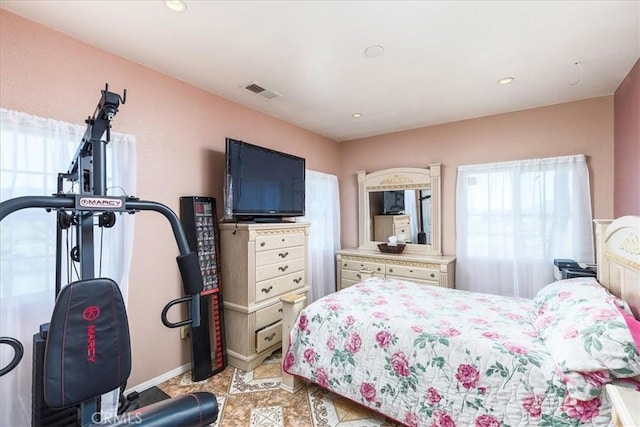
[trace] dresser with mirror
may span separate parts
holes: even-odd
[[[337,279],[337,289],[339,290],[359,282],[363,273],[408,280],[427,285],[454,288],[455,257],[442,255],[441,228],[441,164],[433,164],[425,168],[392,168],[369,173],[362,171],[357,173],[358,185],[359,227],[358,248],[339,250],[336,255]],[[387,247],[379,248],[386,243]]]

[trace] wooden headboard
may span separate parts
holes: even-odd
[[[598,281],[612,293],[620,297],[628,303],[637,319],[640,319],[640,216],[624,216],[614,220],[595,220],[597,245],[596,252]]]

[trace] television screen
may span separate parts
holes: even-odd
[[[266,218],[276,219],[284,217],[305,216],[305,159],[300,157],[269,149],[227,137],[226,142],[225,203],[225,219],[244,220],[258,220]]]
[[[383,194],[383,214],[404,214],[405,207],[404,190],[398,190],[396,191],[385,191]]]

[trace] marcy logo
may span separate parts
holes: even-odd
[[[95,306],[88,306],[83,312],[83,318],[88,321],[92,321],[96,319],[100,314],[100,310],[99,307]]]
[[[82,197],[79,201],[80,206],[85,207],[113,208],[118,208],[122,207],[122,200],[120,199],[103,198],[89,197]]]

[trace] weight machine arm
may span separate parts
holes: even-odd
[[[161,203],[130,198],[118,198],[113,197],[101,199],[115,201],[122,201],[123,207],[117,210],[122,212],[135,213],[141,211],[152,211],[162,214],[170,223],[180,254],[178,261],[183,282],[183,287],[185,294],[190,295],[191,327],[198,327],[200,322],[200,302],[199,293],[203,288],[202,277],[199,270],[194,271],[190,261],[195,257],[195,264],[197,268],[197,255],[190,249],[186,236],[179,219],[173,210]],[[0,203],[0,221],[13,212],[27,208],[43,208],[47,210],[65,209],[70,210],[83,210],[92,209],[82,205],[82,201],[90,198],[73,195],[55,195],[53,196],[26,196],[14,198]],[[101,206],[95,210],[105,211],[105,206]],[[173,324],[167,324],[163,318],[163,323],[168,326]],[[167,304],[168,308],[172,303]],[[188,322],[179,324],[187,324]]]

